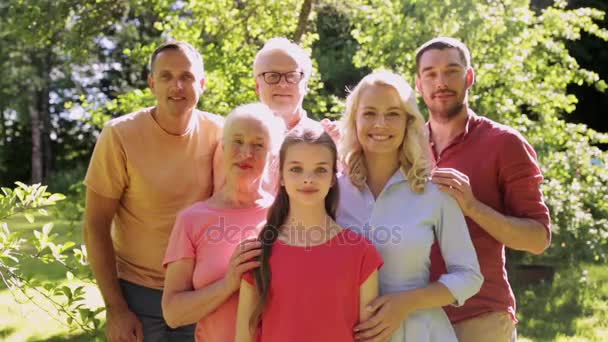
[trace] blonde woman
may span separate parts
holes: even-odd
[[[336,220],[341,226],[355,230],[369,238],[381,253],[385,263],[379,274],[380,296],[368,306],[372,317],[354,327],[355,338],[367,341],[421,341],[457,341],[452,327],[441,306],[460,305],[479,290],[483,280],[463,215],[455,200],[440,191],[437,186],[429,182],[430,170],[428,145],[424,127],[424,120],[417,107],[413,90],[401,76],[386,70],[365,76],[347,98],[346,110],[342,119],[340,154],[345,170],[339,181],[341,195]],[[449,270],[435,282],[429,282],[430,248],[437,239]]]

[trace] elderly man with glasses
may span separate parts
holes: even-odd
[[[272,109],[276,114],[284,119],[288,130],[293,130],[296,126],[307,125],[320,125],[317,121],[309,118],[302,106],[303,99],[308,91],[308,83],[312,70],[312,60],[301,47],[285,38],[271,38],[256,55],[253,65],[253,71],[256,83],[256,91],[261,101]]]

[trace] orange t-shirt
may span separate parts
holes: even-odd
[[[218,163],[215,152],[221,137],[223,117],[195,110],[192,115],[191,126],[187,133],[177,136],[166,133],[151,116],[152,107],[143,110],[113,119],[106,124],[97,141],[84,182],[88,188],[101,196],[120,200],[112,229],[112,236],[116,257],[116,265],[119,278],[147,287],[161,289],[164,281],[164,271],[162,261],[176,216],[178,211],[211,196],[215,179],[221,176],[213,173],[213,164]]]

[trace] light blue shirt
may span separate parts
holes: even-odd
[[[430,264],[430,249],[436,237],[449,272],[437,280],[447,287],[457,301],[453,305],[461,305],[469,298],[479,291],[483,281],[477,257],[462,213],[456,201],[439,190],[437,186],[429,182],[422,194],[413,192],[402,172],[398,170],[389,180],[376,200],[367,186],[360,190],[352,184],[346,175],[339,176],[340,198],[337,214],[337,221],[342,227],[355,230],[372,241],[384,259],[384,266],[379,270],[380,293],[385,294],[410,290],[427,286],[429,282]],[[434,309],[417,311],[407,319],[393,337],[392,341],[457,341],[447,317],[441,308]]]

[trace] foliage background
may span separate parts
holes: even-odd
[[[509,263],[545,263],[561,269],[576,269],[573,274],[584,276],[578,265],[604,265],[608,260],[608,124],[602,114],[608,103],[605,80],[608,66],[606,2],[598,0],[588,1],[509,0],[495,1],[468,0],[314,0],[215,0],[211,1],[151,0],[11,0],[0,3],[0,66],[4,72],[0,80],[0,185],[5,187],[1,195],[0,272],[8,288],[43,292],[44,296],[56,299],[59,319],[80,330],[97,336],[102,322],[101,310],[86,305],[82,284],[92,283],[79,235],[56,234],[48,223],[38,229],[24,229],[11,217],[27,213],[28,222],[47,214],[46,206],[57,203],[54,221],[69,222],[70,231],[78,231],[84,204],[82,181],[96,137],[105,121],[154,103],[146,86],[147,58],[158,44],[169,39],[184,39],[195,45],[204,57],[208,83],[199,108],[224,115],[236,105],[256,100],[251,67],[255,53],[269,37],[283,36],[298,40],[313,55],[314,71],[305,107],[313,117],[339,118],[347,88],[355,85],[362,76],[374,69],[387,68],[401,73],[413,83],[415,48],[436,35],[449,35],[461,39],[471,48],[477,81],[470,94],[471,106],[477,113],[518,128],[535,147],[545,178],[543,191],[553,219],[553,242],[548,251],[539,257],[509,251]],[[33,266],[25,258],[45,264],[60,264],[60,278],[46,279],[46,275],[29,271]],[[15,185],[14,181],[48,184],[48,192],[40,186]],[[578,280],[561,280],[562,288],[575,287]],[[66,201],[51,197],[53,191],[67,194]],[[522,288],[523,304],[535,302]],[[591,291],[580,295],[591,299]],[[600,300],[608,300],[599,292]]]

